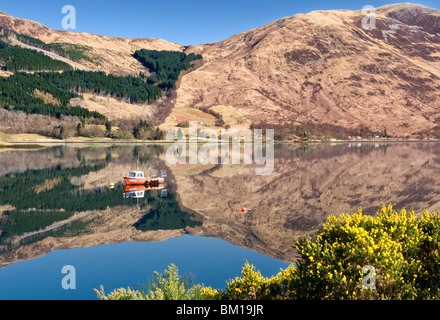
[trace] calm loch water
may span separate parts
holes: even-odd
[[[134,145],[72,145],[25,149],[0,149],[0,299],[97,299],[93,289],[103,285],[107,293],[119,287],[137,287],[145,283],[154,271],[162,272],[173,262],[181,274],[193,274],[197,282],[223,289],[227,281],[239,275],[246,259],[268,277],[295,262],[297,255],[293,246],[299,237],[314,233],[330,214],[354,213],[361,207],[366,214],[374,214],[384,204],[391,204],[397,209],[439,211],[440,205],[438,180],[440,169],[440,144],[433,142],[391,142],[386,143],[359,143],[274,145],[273,171],[265,175],[255,174],[262,165],[254,163],[218,164],[201,159],[184,163],[170,163],[167,153],[168,146]],[[146,175],[163,174],[166,182],[159,188],[126,193],[123,174],[136,169],[144,171]],[[65,276],[74,274],[74,288],[65,286]],[[74,273],[62,272],[65,266],[73,267]],[[241,213],[244,206],[249,210],[246,214]]]

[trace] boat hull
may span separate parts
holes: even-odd
[[[146,183],[148,179],[144,178],[134,178],[124,177],[124,182],[125,180],[126,185],[142,185]]]
[[[134,178],[124,177],[125,184],[128,185],[145,185],[160,184],[164,182],[164,179],[162,178]]]

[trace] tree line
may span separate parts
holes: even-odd
[[[59,166],[47,169],[31,170],[21,173],[10,173],[0,178],[0,203],[8,203],[15,208],[4,214],[0,221],[0,243],[4,243],[6,239],[12,236],[34,231],[44,228],[57,221],[67,219],[75,213],[90,210],[100,210],[125,204],[131,205],[122,199],[117,190],[107,190],[97,189],[84,192],[80,191],[80,186],[73,185],[71,181],[72,177],[77,177],[101,170],[105,167],[105,163],[95,165],[85,165],[75,168],[63,168]],[[53,188],[37,191],[38,187],[48,181],[58,179]]]
[[[72,107],[69,103],[72,98],[79,97],[79,93],[86,92],[103,95],[110,95],[116,98],[124,98],[128,99],[130,103],[150,103],[162,96],[162,90],[155,86],[147,84],[139,78],[130,76],[124,77],[108,75],[102,72],[76,71],[70,70],[62,73],[52,72],[42,72],[31,74],[19,72],[9,77],[0,77],[0,106],[9,110],[20,110],[30,114],[38,114],[49,115],[59,117],[63,115],[71,115],[86,118],[95,118],[103,120],[106,118],[103,115],[80,107]],[[55,105],[44,102],[41,98],[35,97],[35,88],[39,91],[52,95],[52,97],[60,102],[60,105]]]
[[[38,39],[27,35],[15,33],[16,39],[25,44],[58,54],[59,55],[72,60],[75,61],[85,60],[93,62],[93,60],[89,56],[85,54],[85,51],[89,50],[89,47],[74,44],[66,43],[52,43],[48,44]],[[12,33],[9,30],[8,34]]]
[[[71,181],[73,177],[80,177],[103,169],[107,164],[84,165],[76,168],[63,168],[59,166],[45,169],[29,170],[20,173],[16,172],[0,177],[0,203],[9,204],[15,208],[4,213],[0,220],[0,243],[6,243],[10,237],[42,229],[58,221],[67,219],[77,212],[82,212],[90,210],[102,210],[123,205],[136,206],[136,202],[125,199],[120,195],[121,189],[98,188],[86,191],[81,190],[81,186],[73,185]],[[175,195],[169,195],[164,198],[158,198],[147,192],[144,208],[146,204],[154,206],[152,212],[148,213],[135,224],[136,228],[142,231],[164,229],[180,229],[189,226],[193,227],[202,223],[191,220],[191,214],[181,210]],[[44,189],[40,187],[49,181],[54,181],[52,187]]]
[[[203,59],[202,55],[191,53],[188,55],[183,52],[173,51],[162,51],[141,49],[136,51],[132,56],[143,64],[150,72],[154,72],[155,74],[147,78],[147,83],[152,84],[156,84],[163,89],[176,89],[175,85],[181,71],[189,69],[192,61]]]
[[[152,103],[164,96],[163,90],[175,89],[177,81],[182,70],[187,70],[192,67],[191,61],[202,59],[202,55],[196,55],[192,53],[188,55],[182,52],[147,50],[143,49],[135,52],[133,56],[155,74],[147,78],[141,73],[140,77],[128,76],[122,77],[102,72],[73,70],[71,66],[63,62],[51,58],[39,52],[11,45],[1,39],[10,36],[12,32],[20,41],[42,49],[63,53],[64,46],[60,44],[47,44],[38,39],[0,28],[0,65],[6,70],[16,72],[10,77],[0,77],[0,107],[10,111],[21,111],[27,114],[35,114],[46,115],[60,119],[67,116],[73,116],[85,119],[97,119],[103,123],[107,120],[103,114],[76,106],[70,106],[70,99],[80,97],[80,93],[89,93],[99,95],[107,95],[119,99],[124,99],[130,103]],[[147,125],[141,123],[132,130],[134,137],[142,139],[160,139],[162,134],[159,130],[155,131]],[[70,49],[75,50],[84,49],[74,45]],[[24,71],[41,71],[33,73],[20,72]]]
[[[19,71],[35,71],[48,70],[53,71],[70,70],[73,68],[68,64],[59,60],[55,60],[35,50],[25,49],[18,46],[12,45],[0,40],[0,64],[3,70],[12,72]]]

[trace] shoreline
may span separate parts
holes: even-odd
[[[30,147],[60,145],[78,145],[82,144],[111,145],[167,145],[176,143],[178,141],[156,140],[158,141],[138,140],[53,140],[47,139],[49,140],[14,140],[6,142],[0,142],[0,149],[11,148],[23,148]],[[356,144],[361,143],[417,143],[424,142],[431,143],[440,142],[440,139],[415,140],[413,139],[367,139],[363,140],[320,140],[298,141],[274,141],[274,144],[296,145],[307,144],[343,144],[352,143]],[[185,141],[186,144],[192,143],[203,144],[209,143],[209,141]],[[223,144],[229,142],[223,141],[216,141],[215,143]]]

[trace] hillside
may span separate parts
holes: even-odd
[[[288,17],[232,37],[221,42],[192,47],[190,51],[203,55],[206,62],[203,67],[185,77],[178,92],[176,107],[204,107],[227,106],[232,107],[256,125],[266,120],[272,128],[282,125],[289,129],[300,127],[306,131],[322,130],[343,136],[369,133],[387,134],[393,137],[412,138],[440,137],[438,118],[440,79],[440,11],[412,4],[402,4],[377,8],[376,30],[364,30],[361,25],[364,14],[360,11],[319,11]]]
[[[364,30],[361,23],[365,16],[361,11],[334,10],[330,11],[316,11],[284,18],[255,29],[244,32],[220,42],[188,47],[158,39],[127,39],[72,32],[52,30],[40,24],[0,13],[0,27],[37,38],[48,44],[70,44],[88,49],[83,52],[90,58],[74,62],[77,68],[99,71],[124,76],[137,76],[141,73],[150,74],[144,65],[132,55],[138,50],[165,50],[199,54],[203,56],[204,65],[180,78],[177,92],[164,103],[173,107],[173,111],[161,126],[164,131],[183,121],[212,117],[209,113],[222,116],[225,125],[243,127],[276,128],[277,137],[320,137],[331,136],[339,138],[358,135],[367,138],[376,135],[397,138],[440,138],[440,132],[438,111],[440,82],[440,10],[407,3],[380,7],[376,11],[376,30]],[[108,111],[114,101],[95,97],[81,100],[81,106],[115,118],[139,117],[139,112],[134,112],[131,104],[127,104],[127,113],[123,113],[124,107],[118,106],[118,115]],[[147,108],[142,114],[155,114]]]
[[[132,76],[129,72],[117,74],[100,70],[95,71],[85,65],[90,62],[97,67],[101,65],[100,58],[91,54],[91,47],[82,45],[63,43],[47,43],[37,38],[0,26],[0,68],[4,74],[0,79],[0,103],[2,118],[0,130],[9,133],[35,133],[64,139],[75,136],[96,137],[106,136],[116,138],[159,139],[163,134],[158,130],[154,130],[153,126],[160,124],[171,111],[168,100],[174,96],[176,84],[180,79],[182,72],[190,72],[198,61],[202,61],[202,56],[178,51],[136,50],[131,56],[145,67],[142,73]],[[30,125],[41,120],[41,115],[45,116],[47,125],[43,127]],[[117,127],[116,131],[112,130],[112,121]],[[23,122],[28,123],[23,131]],[[106,127],[105,131],[98,126]]]
[[[0,11],[0,26],[6,29],[22,34],[37,38],[46,43],[68,43],[82,46],[86,46],[90,48],[90,56],[98,58],[99,66],[88,61],[82,63],[96,71],[101,71],[118,75],[137,75],[145,70],[141,63],[131,56],[135,51],[140,49],[159,50],[182,51],[184,46],[166,41],[158,39],[127,39],[115,37],[108,37],[92,34],[55,30],[48,28],[41,24],[29,20],[16,18]]]

